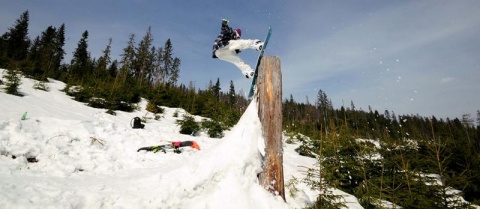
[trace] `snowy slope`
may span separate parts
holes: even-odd
[[[75,101],[60,91],[66,84],[51,79],[49,92],[32,89],[34,81],[22,77],[21,92],[26,96],[20,97],[0,93],[0,208],[276,208],[301,208],[311,204],[315,199],[317,194],[302,183],[297,186],[300,190],[293,199],[286,190],[287,204],[279,196],[273,196],[258,185],[257,174],[261,169],[261,146],[263,142],[256,106],[251,104],[238,123],[221,139],[209,138],[205,133],[197,137],[179,134],[179,128],[175,121],[182,118],[183,110],[165,107],[165,112],[160,120],[154,120],[153,115],[145,110],[146,100],[139,103],[140,110],[132,113],[118,112],[116,116],[108,115],[104,109],[95,109]],[[300,166],[310,167],[315,163],[314,159],[302,157],[295,153],[294,149],[297,145],[285,144],[284,151],[285,182],[294,177],[301,179],[304,175]],[[181,154],[167,153],[136,152],[140,147],[194,139],[200,146],[202,151],[185,148]],[[147,121],[145,130],[131,129],[130,122],[134,116],[145,116],[153,118]],[[349,208],[361,208],[354,197],[348,196]],[[26,120],[19,120],[25,111],[29,112]],[[172,116],[177,110],[180,114],[178,118]],[[32,163],[27,161],[35,158],[38,162]]]

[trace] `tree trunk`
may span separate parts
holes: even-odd
[[[275,195],[279,195],[285,200],[284,184],[283,163],[282,130],[282,80],[280,64],[280,59],[277,57],[264,56],[259,67],[259,72],[257,84],[257,92],[259,117],[262,124],[263,135],[265,140],[265,149],[264,168],[259,177],[260,184]]]

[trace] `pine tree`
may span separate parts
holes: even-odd
[[[161,84],[165,84],[166,74],[164,73],[166,73],[163,68],[163,48],[161,47],[159,47],[156,52],[156,56],[154,60],[152,75],[152,84],[156,85],[154,86],[158,86]]]
[[[40,65],[41,54],[40,53],[40,38],[38,35],[33,41],[33,42],[31,46],[27,57],[31,64],[33,69],[29,69],[26,71],[24,72],[28,75],[32,75],[34,76],[40,74],[39,70],[40,71],[41,70]]]
[[[177,82],[179,78],[180,72],[180,63],[181,63],[179,58],[174,58],[173,64],[171,69],[170,72],[169,82],[168,83],[172,86],[176,86]]]
[[[107,73],[107,69],[110,63],[111,63],[111,59],[110,55],[111,51],[112,38],[110,38],[109,41],[108,45],[106,47],[102,52],[103,52],[101,58],[100,56],[97,62],[96,71],[95,75],[96,74],[98,76],[102,76],[102,77]]]
[[[480,129],[480,110],[477,110],[477,116],[476,121],[477,125],[477,129]]]
[[[111,78],[117,77],[116,76],[118,72],[118,62],[117,60],[113,60],[111,64],[108,69],[108,72]]]
[[[127,47],[124,48],[122,53],[120,62],[121,66],[118,73],[116,73],[114,81],[111,88],[112,90],[109,97],[109,101],[121,101],[120,98],[124,98],[127,94],[131,92],[131,88],[127,88],[127,80],[131,78],[133,74],[133,72],[135,61],[135,35],[130,33],[129,39],[127,43]],[[114,73],[115,69],[110,69],[110,74]],[[112,62],[112,67],[115,67]]]
[[[148,27],[147,31],[145,35],[141,41],[135,51],[135,66],[134,70],[135,74],[134,76],[139,83],[150,83],[151,71],[153,69],[155,48],[151,49],[151,46],[153,41],[153,37],[151,33],[151,27]]]
[[[352,179],[355,173],[350,173],[349,167],[352,160],[351,155],[343,156],[347,147],[341,145],[347,145],[349,142],[348,130],[341,130],[345,127],[340,127],[338,128],[331,124],[328,131],[320,136],[321,140],[312,142],[310,146],[314,147],[317,162],[315,168],[308,168],[307,175],[305,181],[311,188],[319,192],[319,195],[316,200],[313,208],[340,208],[345,207],[343,197],[340,195],[334,194],[330,188],[340,188],[338,187],[348,188],[351,183],[347,181],[355,181],[358,179]]]
[[[94,66],[93,75],[94,89],[97,93],[104,94],[101,92],[104,92],[108,90],[104,87],[110,80],[110,76],[109,78],[110,73],[107,68],[111,62],[110,54],[111,52],[111,46],[112,40],[110,37],[108,45],[106,47],[102,52],[102,54],[98,59]]]
[[[18,88],[21,84],[21,78],[19,72],[18,72],[12,68],[10,68],[6,70],[7,72],[3,76],[6,80],[5,84],[6,88],[6,93],[18,96],[22,96],[22,94],[18,91],[19,89]]]
[[[219,99],[220,101],[220,92],[221,90],[219,78],[217,78],[217,82],[216,83],[212,88],[213,93],[214,97],[218,103]]]
[[[82,35],[82,37],[78,43],[77,47],[73,54],[73,59],[72,57],[71,63],[70,70],[73,77],[77,79],[82,79],[92,74],[92,61],[90,57],[90,53],[88,51],[88,31],[85,31]]]
[[[232,106],[232,109],[237,102],[237,100],[234,84],[232,80],[230,82],[230,85],[228,97],[229,98],[228,101],[231,108]]]
[[[331,114],[333,110],[332,102],[329,100],[325,92],[320,89],[318,92],[317,96],[316,105],[317,111],[316,118],[324,122],[322,123],[324,130],[326,130],[328,121],[328,118],[332,116],[332,114]]]
[[[62,72],[60,72],[61,64],[64,58],[65,53],[66,54],[64,49],[63,48],[65,44],[65,24],[62,24],[58,30],[57,31],[55,41],[55,45],[53,63],[52,69],[53,71],[53,78],[59,78]]]
[[[0,36],[0,67],[2,67],[6,68],[8,63],[8,60],[6,55],[7,53],[7,34],[6,32],[4,35]]]
[[[463,114],[462,117],[462,124],[466,127],[473,127],[474,125],[474,120],[475,119],[471,118],[471,114],[467,113],[465,114]]]
[[[30,58],[34,65],[34,76],[39,77],[45,81],[47,76],[51,76],[55,70],[55,68],[59,68],[59,64],[55,63],[55,57],[57,48],[56,41],[57,36],[57,32],[55,28],[50,26],[43,32],[37,42],[37,38],[33,45],[31,54],[36,56]],[[38,47],[34,46],[38,45]]]
[[[9,28],[9,32],[4,35],[6,40],[6,56],[14,61],[20,61],[24,60],[27,56],[28,52],[28,48],[30,47],[30,41],[28,37],[29,13],[27,9],[20,17],[12,28]]]
[[[162,77],[161,81],[162,80],[165,84],[168,81],[171,73],[171,71],[173,64],[173,58],[172,45],[170,39],[168,39],[165,44],[162,50],[161,63],[160,69]]]
[[[129,36],[129,40],[127,44],[127,47],[123,49],[123,55],[122,53],[120,64],[121,64],[120,73],[121,78],[122,76],[120,83],[124,83],[127,78],[131,76],[134,68],[135,60],[135,36],[136,35],[132,34]]]

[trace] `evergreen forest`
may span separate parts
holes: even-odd
[[[352,101],[349,107],[334,108],[325,91],[319,90],[314,102],[296,102],[292,96],[283,100],[283,129],[288,138],[287,143],[298,143],[297,153],[317,159],[318,167],[309,168],[305,179],[294,179],[286,184],[292,192],[296,181],[303,181],[321,193],[312,208],[337,208],[342,205],[337,201],[340,197],[331,193],[327,188],[334,187],[356,196],[364,208],[381,208],[381,199],[404,208],[470,208],[472,203],[480,206],[480,110],[475,115],[465,114],[459,118],[445,119],[415,115],[397,115],[392,111],[379,112],[370,108],[366,110],[358,109]],[[150,26],[139,40],[134,33],[130,35],[119,60],[111,60],[112,39],[107,42],[100,57],[91,57],[88,47],[89,31],[83,32],[70,61],[65,60],[65,25],[50,26],[31,40],[29,36],[29,12],[25,11],[0,38],[0,68],[7,69],[0,81],[5,93],[22,96],[18,89],[22,75],[37,80],[35,88],[48,91],[48,77],[67,83],[64,91],[74,99],[92,107],[107,109],[110,114],[120,111],[133,111],[142,98],[148,100],[148,110],[154,114],[162,112],[160,106],[184,108],[188,113],[209,118],[208,126],[218,129],[211,135],[221,137],[220,133],[236,124],[249,102],[242,94],[237,94],[232,80],[228,91],[222,91],[219,78],[207,84],[205,89],[197,88],[192,81],[188,85],[179,83],[181,60],[174,56],[174,45],[169,38],[163,46],[154,46]],[[460,200],[457,196],[463,197],[467,202]]]

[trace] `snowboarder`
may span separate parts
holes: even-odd
[[[251,78],[254,74],[254,70],[240,58],[239,59],[238,55],[241,51],[247,49],[254,49],[260,51],[263,46],[263,42],[257,39],[253,40],[244,39],[240,39],[242,34],[241,29],[237,29],[233,30],[228,24],[228,20],[222,18],[221,32],[214,42],[213,47],[213,53],[212,57],[215,58],[232,63],[233,64],[240,69],[240,70],[247,78]]]
[[[198,144],[194,141],[175,141],[177,142],[172,142],[172,144],[175,150],[173,151],[176,153],[180,153],[180,152],[179,148],[182,147],[189,146],[194,149],[200,150],[200,148]]]
[[[181,153],[180,147],[186,147],[188,146],[192,148],[193,149],[201,150],[200,147],[197,142],[193,141],[170,141],[169,140],[170,144],[166,144],[153,146],[143,147],[137,150],[137,152],[144,150],[147,151],[151,151],[155,153],[159,151],[166,153],[166,149],[173,149],[173,152],[178,154]]]

